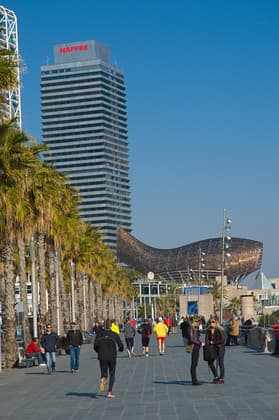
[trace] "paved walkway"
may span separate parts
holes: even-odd
[[[155,339],[152,335],[150,358],[140,357],[140,337],[136,336],[136,348],[138,356],[129,361],[126,352],[119,354],[116,381],[114,389],[115,399],[107,399],[105,393],[99,392],[99,364],[91,345],[83,345],[81,353],[81,371],[77,374],[69,374],[69,356],[59,356],[57,360],[57,373],[51,376],[47,375],[44,367],[39,367],[5,370],[0,374],[0,419],[37,419],[35,420],[55,419],[59,420],[68,419],[135,420],[214,419],[258,419],[279,420],[279,392],[278,387],[279,359],[273,356],[259,353],[241,346],[226,348],[225,364],[226,374],[224,385],[211,385],[211,375],[201,353],[198,369],[198,376],[203,386],[193,387],[190,381],[190,355],[185,353],[180,334],[168,336],[166,354],[160,357],[157,352]]]

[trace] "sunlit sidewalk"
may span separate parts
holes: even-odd
[[[234,419],[238,418],[253,419],[278,419],[279,406],[278,391],[278,376],[279,358],[270,355],[259,353],[242,346],[226,348],[225,364],[226,370],[225,385],[211,385],[212,378],[207,365],[202,359],[201,352],[198,368],[198,378],[203,384],[199,387],[192,387],[190,379],[190,355],[185,352],[180,333],[167,337],[166,354],[159,356],[154,335],[151,340],[150,357],[141,357],[140,337],[136,336],[136,357],[129,359],[126,350],[118,355],[116,381],[114,388],[115,397],[112,401],[106,397],[106,392],[99,392],[99,364],[91,345],[82,346],[80,372],[74,375],[70,373],[69,356],[59,356],[57,360],[57,373],[48,376],[44,367],[4,370],[0,376],[0,418],[11,419],[93,419],[159,419]]]

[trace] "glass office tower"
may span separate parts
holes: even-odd
[[[49,147],[49,152],[45,156],[45,161],[52,164],[59,170],[69,175],[71,184],[79,189],[81,198],[80,213],[81,217],[92,225],[101,229],[104,241],[114,250],[116,249],[116,226],[121,226],[126,230],[131,231],[131,218],[128,153],[127,121],[125,84],[123,71],[110,63],[110,52],[108,47],[93,40],[54,45],[54,65],[41,66],[41,96],[43,141]]]

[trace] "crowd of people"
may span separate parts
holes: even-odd
[[[113,387],[115,380],[117,353],[124,351],[124,345],[119,332],[123,332],[127,353],[129,359],[135,357],[135,338],[138,333],[140,335],[142,348],[142,356],[149,357],[150,338],[153,333],[156,337],[159,355],[164,355],[166,350],[166,341],[169,334],[176,333],[178,327],[181,333],[184,347],[187,353],[191,353],[191,361],[190,372],[192,385],[196,386],[201,384],[197,376],[197,371],[201,348],[203,351],[203,358],[206,362],[213,377],[212,384],[224,384],[225,368],[224,364],[225,352],[225,346],[238,345],[239,327],[239,319],[235,314],[225,323],[224,328],[218,324],[216,317],[212,316],[206,321],[203,316],[195,315],[191,317],[184,316],[179,320],[159,316],[154,322],[150,316],[139,323],[133,319],[127,318],[123,326],[118,324],[116,320],[96,321],[90,332],[94,337],[94,349],[98,356],[100,371],[100,391],[104,392],[107,386],[107,398],[114,398]],[[36,357],[40,366],[45,366],[49,375],[56,372],[56,353],[58,346],[63,342],[65,353],[69,355],[70,373],[79,373],[80,349],[83,342],[83,336],[76,323],[72,322],[69,331],[61,338],[52,330],[52,326],[49,322],[39,344],[36,336],[27,347],[26,351],[27,357]]]

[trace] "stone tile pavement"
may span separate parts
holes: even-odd
[[[61,356],[57,357],[57,373],[48,377],[44,367],[39,367],[5,370],[0,374],[0,418],[9,420],[20,419],[58,420],[70,419],[135,420],[146,419],[150,420],[239,419],[255,419],[279,420],[279,358],[270,355],[259,353],[242,346],[226,348],[225,362],[226,374],[224,385],[211,385],[212,378],[207,365],[202,359],[201,352],[198,370],[198,377],[203,386],[193,387],[190,380],[190,355],[185,353],[180,333],[168,336],[165,356],[159,356],[157,351],[155,337],[152,336],[151,343],[150,358],[141,357],[140,336],[136,336],[136,345],[137,357],[128,360],[126,352],[120,353],[118,358],[116,380],[114,388],[115,399],[106,399],[106,394],[99,391],[99,364],[91,345],[83,345],[81,353],[81,368],[78,374],[69,374],[69,356]]]

